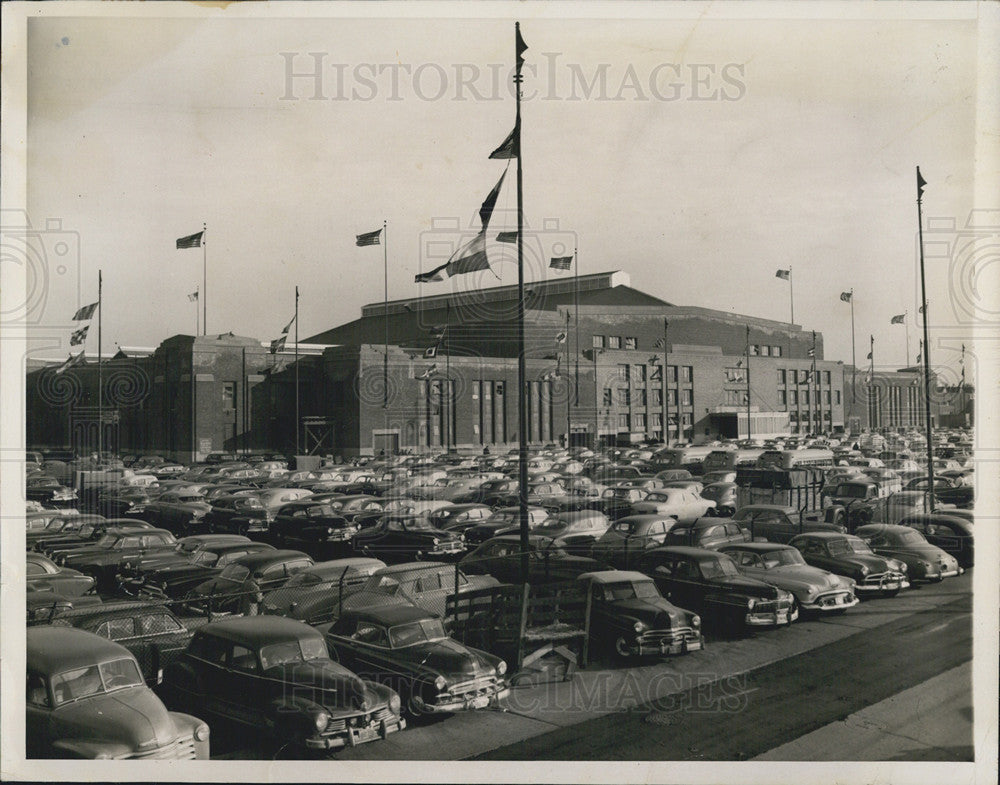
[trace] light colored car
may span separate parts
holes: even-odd
[[[696,492],[681,488],[663,488],[649,493],[643,500],[632,505],[632,515],[652,514],[674,516],[679,522],[686,523],[708,515],[714,515],[716,508],[716,502],[703,498]]]

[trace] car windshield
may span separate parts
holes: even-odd
[[[638,528],[638,524],[634,521],[620,520],[615,522],[611,528],[614,532],[625,535],[634,534]]]
[[[667,502],[671,500],[671,495],[664,492],[653,491],[648,494],[643,501],[663,502]]]
[[[87,538],[91,537],[95,530],[95,526],[92,524],[88,524],[80,528],[79,534],[81,538]]]
[[[93,695],[100,694],[123,688],[143,685],[143,680],[134,661],[129,657],[108,662],[75,669],[52,676],[52,689],[56,706]]]
[[[110,547],[117,539],[115,535],[110,534],[106,534],[100,538],[97,543],[97,547]]]
[[[869,486],[854,484],[843,485],[843,484],[837,487],[836,494],[837,496],[849,498],[865,498]]]
[[[313,573],[305,572],[299,572],[288,581],[285,585],[287,588],[309,586],[315,585],[324,581],[320,576]]]
[[[541,535],[553,536],[561,532],[570,526],[571,523],[558,518],[550,518],[540,525],[534,528],[535,532]]]
[[[828,544],[829,551],[831,555],[837,555],[845,553],[857,553],[866,554],[872,552],[868,545],[862,540],[856,537],[848,537],[842,539],[830,541]]]
[[[890,543],[898,545],[909,546],[923,545],[927,542],[921,533],[911,529],[905,531],[893,532],[888,535],[887,539]]]
[[[764,566],[768,570],[779,566],[794,565],[804,565],[805,561],[800,552],[793,548],[783,548],[763,554]]]
[[[611,601],[655,598],[660,596],[653,580],[648,581],[623,581],[604,585],[605,598]]]
[[[734,562],[728,558],[720,558],[718,559],[706,559],[699,562],[700,569],[703,577],[709,579],[734,576],[738,575],[738,571]]]
[[[243,582],[250,573],[249,568],[241,564],[233,563],[224,568],[222,572],[219,576],[220,578],[236,582]]]
[[[322,637],[308,637],[299,640],[265,646],[260,651],[261,666],[263,671],[276,666],[316,659],[323,659],[328,657],[328,652]]]
[[[402,648],[430,641],[442,640],[447,637],[440,619],[425,619],[414,622],[395,626],[389,629],[390,646],[395,649]]]
[[[197,550],[201,543],[197,541],[189,541],[185,542],[181,541],[175,547],[175,551],[183,553],[191,553]]]

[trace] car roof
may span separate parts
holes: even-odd
[[[178,543],[187,543],[191,542],[202,543],[206,545],[244,544],[252,541],[249,538],[242,535],[228,534],[202,534],[187,536],[179,539]]]
[[[154,603],[139,601],[121,600],[123,601],[111,601],[75,608],[60,616],[61,619],[81,619],[96,616],[122,616],[127,615],[131,616],[164,612],[173,615],[171,609],[161,603]]]
[[[403,572],[407,572],[419,570],[425,570],[443,568],[454,568],[454,565],[443,562],[434,562],[430,561],[426,562],[421,561],[419,562],[410,562],[388,566],[379,570],[378,575],[390,575]]]
[[[304,572],[321,576],[328,575],[337,575],[345,569],[379,565],[384,566],[384,562],[378,559],[369,557],[349,557],[340,559],[316,563],[302,571]]]
[[[914,531],[911,527],[896,524],[876,523],[871,523],[859,527],[855,530],[854,534],[860,537],[862,533],[866,534],[884,531],[891,533],[897,533],[901,532]]]
[[[644,573],[635,571],[613,570],[583,573],[578,576],[579,580],[588,579],[595,583],[605,584],[628,580],[631,581],[648,581],[652,579]]]
[[[304,637],[312,637],[319,634],[316,630],[303,622],[276,615],[259,615],[253,616],[236,617],[206,624],[196,629],[196,634],[210,635],[241,644],[253,649],[272,643],[302,639]]]
[[[834,531],[814,531],[799,534],[792,538],[793,540],[797,539],[812,538],[823,540],[831,540],[854,536],[850,534]]]
[[[388,604],[372,606],[358,609],[344,609],[340,618],[351,617],[361,620],[370,621],[390,627],[396,625],[419,620],[440,618],[438,614],[420,607],[411,603],[403,602],[396,604]]]
[[[59,626],[28,627],[26,631],[27,668],[31,670],[49,675],[77,668],[89,666],[98,662],[127,657],[132,658],[131,654],[122,646],[98,635],[71,627]]]
[[[733,543],[720,546],[719,550],[723,551],[736,550],[752,551],[764,553],[779,550],[795,550],[794,547],[786,544],[771,542],[743,542],[741,543]]]
[[[706,556],[718,556],[720,551],[688,546],[665,546],[653,549],[648,553],[666,553],[683,556],[697,558],[702,558]]]
[[[630,515],[619,518],[612,523],[612,528],[616,525],[623,522],[644,523],[651,523],[661,521],[674,520],[669,514],[644,513],[642,514]]]
[[[244,565],[251,569],[259,565],[282,561],[287,559],[303,557],[310,558],[306,553],[295,550],[266,550],[248,554],[235,560],[231,563]]]
[[[798,513],[793,507],[784,505],[772,504],[754,503],[741,506],[739,511],[741,512],[745,510],[760,511],[780,511],[790,515]]]

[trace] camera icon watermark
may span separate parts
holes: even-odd
[[[52,327],[72,325],[70,318],[81,305],[81,245],[79,232],[64,229],[61,219],[47,219],[43,228],[33,226],[26,210],[0,210],[0,262],[9,274],[12,268],[16,268],[25,280],[25,295],[8,299],[0,312],[0,324]],[[55,308],[67,309],[56,314]]]
[[[948,271],[949,303],[952,317],[962,326],[989,324],[1000,324],[1000,296],[991,280],[995,281],[1000,264],[1000,208],[971,210],[962,228],[955,217],[931,217],[927,219],[923,237],[924,262],[929,269],[945,267]],[[932,321],[943,312],[940,305],[936,312],[932,301],[927,308]]]

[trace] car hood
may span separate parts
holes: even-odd
[[[879,573],[889,570],[889,566],[885,557],[874,554],[842,554],[832,558],[839,563],[849,565],[855,567],[865,567],[874,572]]]
[[[731,590],[749,594],[753,596],[769,599],[775,599],[778,595],[777,588],[761,580],[742,575],[740,576],[727,576],[723,578],[713,579],[711,582],[717,585],[725,587]]]
[[[614,610],[616,615],[623,615],[632,617],[658,629],[668,629],[672,627],[673,623],[682,624],[686,622],[685,615],[682,610],[674,606],[666,598],[636,599],[614,601],[607,604]]]
[[[889,554],[891,558],[897,558],[901,560],[912,559],[920,559],[925,561],[949,563],[954,559],[943,550],[929,543],[928,544],[909,546],[880,548],[885,554]]]
[[[460,682],[482,677],[495,675],[496,671],[493,665],[481,655],[469,650],[464,644],[450,638],[418,644],[394,651],[395,655],[435,674],[443,676],[450,682]]]
[[[358,676],[338,663],[328,660],[315,660],[275,666],[264,671],[265,675],[290,685],[311,688],[313,695],[322,695],[322,704],[330,709],[367,711],[375,709],[384,702],[380,694],[369,686]]]
[[[134,750],[159,748],[173,741],[177,735],[177,730],[170,715],[162,703],[151,690],[143,685],[119,690],[109,694],[79,700],[57,708],[53,713],[54,735],[71,738],[98,738],[127,745]]]
[[[782,588],[811,589],[817,589],[823,591],[841,588],[842,584],[840,578],[827,571],[805,565],[782,565],[766,570],[761,577],[765,580],[774,582]]]
[[[157,580],[172,581],[188,579],[199,577],[206,579],[221,572],[220,568],[209,567],[202,565],[196,565],[188,563],[164,566],[153,570],[149,575],[149,580]]]

